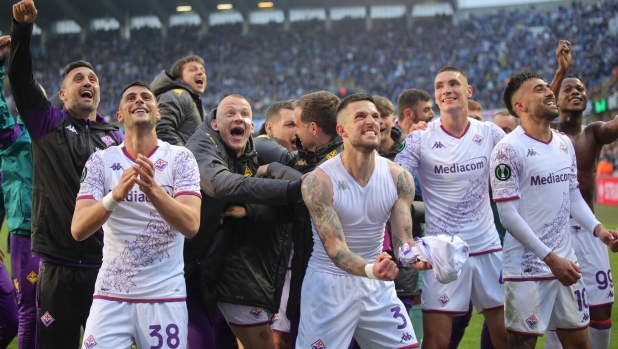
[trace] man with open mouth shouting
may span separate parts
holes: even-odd
[[[278,311],[286,268],[284,248],[289,238],[281,217],[293,217],[291,212],[275,214],[274,210],[288,210],[288,203],[300,200],[301,174],[290,168],[274,162],[268,166],[267,176],[280,179],[255,178],[258,168],[258,158],[251,135],[253,128],[251,107],[246,99],[239,95],[230,95],[223,99],[189,140],[185,146],[195,154],[200,171],[203,200],[200,229],[197,235],[185,244],[185,264],[187,280],[197,281],[187,286],[201,288],[194,293],[189,289],[188,298],[197,293],[204,301],[211,325],[218,306],[236,336],[246,348],[274,348],[269,324],[272,314]],[[189,313],[189,326],[201,326],[207,328],[204,317],[194,317]],[[193,344],[190,339],[189,346],[193,349]]]
[[[184,146],[186,142],[193,134],[197,128],[204,120],[204,111],[200,95],[204,93],[207,83],[207,78],[202,57],[191,55],[180,58],[174,63],[169,74],[163,70],[152,82],[152,88],[158,100],[161,117],[156,127],[158,138],[171,144]]]
[[[16,105],[32,140],[33,174],[32,216],[32,252],[43,259],[38,277],[38,317],[37,330],[38,348],[77,348],[80,340],[80,327],[85,325],[92,302],[92,294],[98,272],[102,262],[103,232],[99,227],[92,236],[78,243],[71,235],[71,224],[82,171],[89,156],[98,149],[104,149],[120,143],[125,139],[116,126],[109,125],[97,111],[100,99],[100,89],[99,80],[90,63],[82,61],[69,63],[62,73],[60,97],[66,107],[61,110],[50,104],[41,90],[38,82],[34,77],[30,43],[37,10],[32,0],[22,0],[13,6],[13,18],[8,73]]]

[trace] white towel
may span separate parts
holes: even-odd
[[[468,259],[469,251],[468,246],[459,236],[439,235],[425,237],[417,240],[415,246],[411,247],[408,243],[399,248],[399,257],[400,261],[404,266],[408,266],[418,261],[425,261],[431,264],[437,280],[443,284],[447,284],[458,279],[461,272],[461,268]]]

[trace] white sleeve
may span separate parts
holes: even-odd
[[[185,148],[180,148],[174,157],[173,179],[174,183],[173,196],[175,198],[182,195],[192,195],[202,198],[200,191],[200,176],[198,166],[192,152]]]
[[[493,123],[490,123],[491,130],[491,134],[494,142],[494,146],[498,144],[506,135],[506,134],[502,129],[492,122]]]
[[[422,130],[417,130],[408,135],[404,142],[404,149],[399,152],[395,158],[394,162],[402,166],[406,170],[412,174],[419,167],[420,163],[421,139]]]
[[[579,189],[577,188],[572,188],[569,190],[570,198],[570,214],[576,222],[582,226],[586,231],[593,233],[597,225],[601,224],[596,218],[594,214],[589,207],[583,198]]]
[[[99,201],[106,195],[104,186],[105,176],[105,168],[103,156],[101,151],[97,151],[90,156],[85,165],[80,180],[80,189],[75,200],[92,199]]]
[[[524,220],[518,212],[519,200],[510,200],[508,201],[497,202],[497,207],[501,223],[510,234],[526,248],[542,260],[552,251],[548,246],[543,243]]]
[[[521,161],[517,151],[508,143],[502,142],[495,146],[491,154],[490,167],[490,181],[495,202],[519,199],[521,193],[519,180],[520,174]]]

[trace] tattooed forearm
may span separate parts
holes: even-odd
[[[352,274],[362,276],[366,276],[364,268],[367,263],[363,258],[354,253],[349,250],[345,241],[345,236],[338,216],[332,205],[330,189],[325,183],[320,181],[315,175],[311,174],[303,181],[302,190],[304,201],[308,209],[314,226],[327,253],[336,266],[345,271]]]
[[[531,336],[524,336],[512,333],[508,333],[508,345],[509,349],[531,349],[535,348],[537,341],[537,337]]]
[[[365,267],[367,263],[363,258],[349,250],[339,250],[336,254],[332,259],[335,265],[341,269],[351,274],[361,276],[366,276]]]

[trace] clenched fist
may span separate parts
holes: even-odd
[[[15,20],[20,24],[26,24],[33,23],[35,20],[38,12],[35,6],[34,1],[30,0],[22,0],[13,6],[13,16]]]

